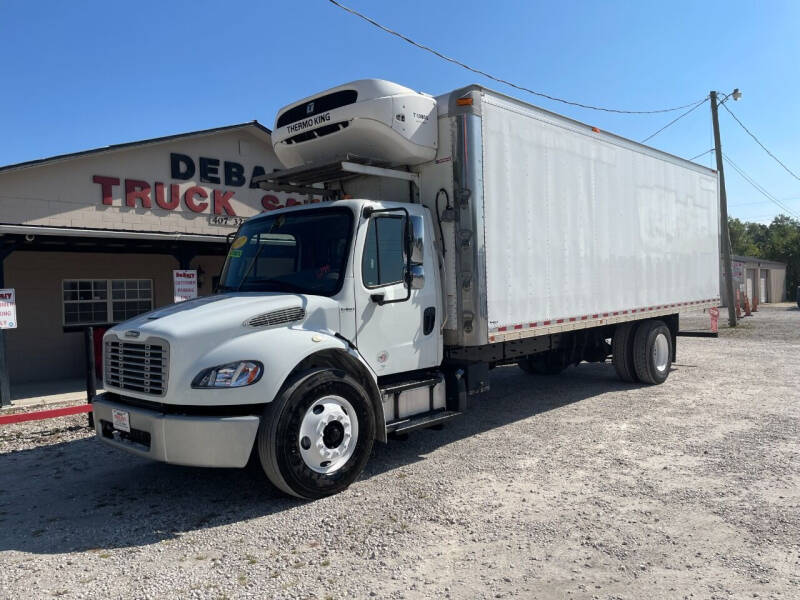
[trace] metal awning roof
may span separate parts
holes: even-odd
[[[214,235],[195,234],[180,232],[157,232],[122,230],[114,230],[64,227],[29,225],[22,225],[0,224],[0,234],[28,234],[38,236],[51,236],[72,237],[128,239],[197,242],[226,243],[226,234]]]

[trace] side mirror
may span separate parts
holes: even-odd
[[[422,216],[411,215],[409,218],[407,249],[409,257],[409,261],[411,265],[422,265],[424,261],[424,220]]]
[[[424,269],[422,265],[412,265],[409,274],[408,280],[410,285],[410,289],[423,289],[425,280],[424,273]]]

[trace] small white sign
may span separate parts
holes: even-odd
[[[173,270],[174,290],[174,301],[176,303],[195,298],[198,296],[197,270]]]
[[[15,296],[15,290],[10,288],[6,289],[0,289],[0,329],[12,329],[17,328],[17,316]]]
[[[130,433],[130,421],[129,412],[127,411],[116,409],[112,409],[112,419],[113,427],[118,430]]]

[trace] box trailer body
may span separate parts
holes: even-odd
[[[530,374],[554,373],[583,361],[612,362],[622,380],[650,384],[666,381],[676,352],[679,310],[719,304],[719,220],[716,172],[475,85],[434,98],[383,80],[360,80],[294,102],[278,112],[272,143],[287,169],[254,178],[266,190],[292,190],[307,197],[307,204],[263,213],[246,221],[232,239],[217,294],[153,311],[109,329],[104,338],[104,394],[95,402],[97,436],[106,443],[155,460],[197,466],[242,467],[249,460],[259,462],[269,480],[285,492],[309,499],[344,490],[364,467],[374,441],[441,423],[466,411],[471,397],[488,389],[490,368],[515,363]]]
[[[456,219],[453,227],[443,226],[446,247],[453,249],[447,271],[448,324],[444,342],[455,345],[478,345],[593,326],[616,320],[673,313],[676,307],[717,305],[719,298],[719,222],[717,174],[707,168],[624,139],[475,85],[439,98],[440,143],[437,182],[454,200]],[[435,190],[425,189],[426,171],[422,169],[423,202],[435,196]]]

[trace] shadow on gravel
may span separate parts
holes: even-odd
[[[151,462],[104,446],[92,438],[3,454],[0,464],[0,549],[46,554],[104,548],[125,548],[151,544],[190,531],[245,521],[296,507],[301,502],[286,497],[262,479],[245,470],[188,468]],[[437,448],[478,433],[612,391],[637,388],[636,384],[625,384],[617,380],[611,365],[583,365],[553,377],[526,376],[515,367],[497,368],[492,373],[492,390],[473,402],[468,413],[448,423],[444,430],[413,432],[407,440],[377,444],[362,479],[422,460]]]

